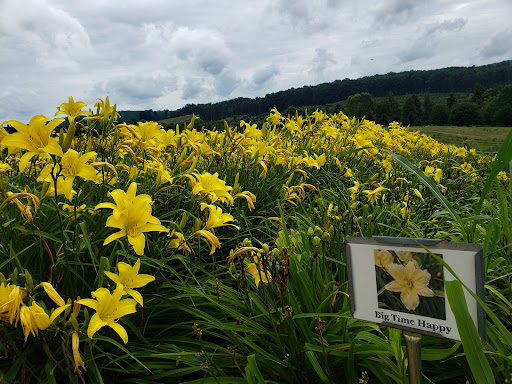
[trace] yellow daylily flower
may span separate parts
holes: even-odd
[[[61,118],[54,119],[47,124],[48,118],[42,115],[37,115],[31,118],[28,126],[16,120],[11,120],[4,122],[16,128],[17,132],[7,135],[2,141],[2,146],[6,146],[10,148],[10,153],[15,148],[29,151],[21,157],[19,165],[20,172],[24,171],[30,161],[35,155],[44,153],[62,156],[63,152],[57,138],[50,136],[55,128],[65,120]]]
[[[374,190],[363,190],[363,193],[365,193],[370,201],[374,203],[382,192],[383,191],[387,189],[385,188],[381,186],[382,187],[378,187]]]
[[[9,164],[3,163],[1,160],[0,163],[0,174],[5,173],[3,172],[11,171],[12,169]]]
[[[207,195],[211,202],[220,201],[232,206],[234,200],[230,192],[233,188],[225,183],[225,181],[219,178],[217,173],[211,174],[205,171],[203,174],[195,173],[189,178],[192,185],[192,194],[203,194]]]
[[[385,289],[392,292],[400,292],[400,298],[402,302],[408,310],[413,311],[417,308],[420,302],[419,295],[427,297],[434,297],[434,292],[426,286],[430,283],[431,275],[427,270],[418,269],[413,261],[409,261],[405,266],[398,264],[392,264],[387,267],[387,272],[395,279],[386,285]]]
[[[208,219],[204,226],[203,230],[208,230],[222,226],[226,225],[230,225],[238,229],[240,229],[239,227],[231,223],[227,224],[229,222],[234,220],[233,216],[227,213],[223,213],[221,208],[214,205],[209,205],[205,203],[200,204],[201,211],[208,208],[209,212]]]
[[[70,303],[64,306],[53,312],[51,316],[46,313],[43,308],[38,305],[34,300],[30,307],[23,304],[20,309],[20,320],[25,338],[25,342],[31,332],[33,336],[38,335],[38,331],[47,329],[53,322],[57,316],[70,306]]]
[[[78,117],[82,115],[89,115],[91,112],[81,110],[82,108],[88,106],[84,102],[80,101],[74,102],[73,96],[69,96],[69,103],[62,103],[58,108],[57,106],[57,111],[54,116],[61,114],[67,115],[70,123],[75,121],[74,120]]]
[[[351,192],[351,199],[354,200],[356,199],[357,191],[358,193],[360,183],[358,181],[354,181],[354,186],[353,186],[347,189]]]
[[[65,301],[63,299],[49,282],[43,282],[39,285],[41,285],[47,294],[49,298],[53,301],[60,307],[66,305]]]
[[[429,176],[433,174],[435,169],[433,168],[435,167],[427,166],[426,167],[424,172],[426,176]]]
[[[180,250],[185,250],[189,252],[190,253],[192,252],[190,248],[186,242],[184,236],[181,232],[177,232],[173,230],[170,235],[172,237],[176,237],[170,241],[168,245],[169,248],[176,248]]]
[[[265,269],[262,263],[261,257],[255,256],[253,258],[253,262],[249,264],[245,267],[246,272],[248,272],[253,278],[257,287],[259,286],[262,281],[264,285],[268,285],[268,284],[272,279],[270,272],[267,270],[265,273]]]
[[[87,306],[95,310],[97,312],[91,317],[87,332],[88,337],[92,338],[95,333],[104,326],[109,326],[119,335],[125,344],[128,342],[128,335],[124,327],[117,322],[123,316],[136,312],[136,301],[132,299],[121,299],[124,291],[122,284],[118,284],[112,295],[106,288],[100,288],[91,293],[94,299],[80,299],[76,303]]]
[[[434,176],[434,180],[439,184],[443,174],[442,170],[440,168],[436,168],[435,174]]]
[[[65,195],[68,200],[72,200],[73,182],[75,177],[79,177],[96,182],[97,178],[97,173],[93,166],[86,163],[89,161],[94,161],[97,152],[89,152],[79,156],[78,152],[70,148],[63,156],[59,164],[61,174],[64,178],[64,182],[63,186]]]
[[[195,232],[196,233],[193,234],[202,236],[210,243],[211,247],[210,255],[212,255],[215,251],[215,250],[221,246],[221,244],[217,237],[211,232],[207,230],[202,229]]]
[[[154,231],[167,232],[170,230],[160,224],[160,220],[151,215],[151,199],[149,195],[144,194],[136,196],[136,183],[132,183],[128,189],[127,193],[119,189],[112,191],[111,195],[116,203],[115,205],[111,203],[100,203],[94,209],[105,208],[109,208],[113,210],[112,215],[107,218],[106,226],[120,229],[120,231],[112,234],[105,239],[103,245],[106,245],[113,241],[122,237],[127,236],[129,242],[133,247],[137,255],[143,255],[145,246],[145,237],[144,232]]]
[[[113,281],[118,284],[122,284],[124,291],[123,293],[127,294],[134,298],[140,305],[143,305],[143,299],[141,294],[134,289],[136,288],[140,288],[155,280],[154,276],[147,274],[138,274],[140,267],[140,259],[137,260],[133,267],[128,264],[120,261],[117,266],[119,273],[118,275],[108,271],[103,272]]]
[[[19,319],[19,314],[20,308],[22,304],[23,299],[26,295],[26,292],[19,287],[13,284],[4,285],[3,282],[0,286],[0,318],[12,324],[15,318],[16,320],[16,325]]]

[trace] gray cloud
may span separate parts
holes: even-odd
[[[197,99],[202,96],[209,93],[203,82],[198,78],[188,78],[185,82],[182,89],[182,93],[181,97],[185,100]]]
[[[389,27],[390,24],[395,25],[403,23],[408,23],[412,20],[422,7],[424,3],[422,2],[407,0],[392,0],[390,1],[385,1],[379,2],[379,6],[377,6],[375,14],[375,22],[382,27]]]
[[[173,77],[167,74],[160,74],[153,76],[147,75],[127,74],[127,75],[115,77],[102,84],[96,85],[96,91],[102,95],[104,94],[117,99],[122,98],[132,105],[146,101],[150,102],[164,95],[177,89],[177,80]]]
[[[79,20],[63,10],[51,6],[45,1],[17,2],[4,0],[2,7],[2,13],[0,25],[0,43],[4,49],[11,51],[23,51],[22,56],[31,56],[31,62],[35,61],[40,70],[47,70],[64,69],[77,71],[80,67],[80,61],[85,59],[85,51],[91,48],[89,36]],[[10,60],[15,60],[19,55],[12,55]]]
[[[217,75],[228,65],[231,54],[225,43],[223,36],[215,30],[204,29],[194,29],[186,27],[180,27],[176,28],[173,23],[166,23],[154,24],[152,23],[143,25],[143,30],[145,34],[145,45],[151,49],[158,49],[169,54],[173,54],[181,60],[194,67],[212,75]]]
[[[460,18],[451,20],[447,20],[440,22],[430,24],[426,26],[422,34],[416,39],[412,45],[399,53],[400,60],[405,63],[421,59],[429,59],[438,53],[437,49],[441,40],[441,34],[448,32],[456,32],[461,30],[466,24],[466,20]]]
[[[0,0],[0,121],[11,119],[27,121],[36,113],[53,116],[58,105],[71,96],[90,105],[109,94],[119,109],[137,109],[178,108],[187,103],[208,103],[234,97],[251,97],[326,81],[413,69],[431,69],[457,65],[480,65],[495,61],[509,59],[511,35],[509,16],[512,10],[510,0],[494,0],[490,2],[469,2],[465,0],[435,0],[429,1],[391,0],[350,2],[341,0],[262,0],[258,2],[234,2],[230,0],[179,2],[175,0],[113,0],[90,3],[65,0]]]
[[[265,67],[255,72],[253,76],[252,77],[252,82],[258,87],[260,87],[275,76],[279,74],[280,71],[278,66],[273,64],[271,65],[265,66]]]
[[[224,98],[230,96],[235,89],[240,85],[240,80],[231,70],[227,70],[222,72],[219,76],[215,77],[214,84],[214,92],[218,95]]]
[[[321,80],[326,70],[329,66],[337,63],[337,62],[333,54],[323,48],[315,48],[315,55],[312,61],[312,66],[311,71],[313,75]]]
[[[481,56],[487,59],[500,56],[507,54],[511,54],[512,48],[511,50],[512,36],[512,30],[506,30],[498,33],[493,36],[489,40],[483,47],[480,52]]]

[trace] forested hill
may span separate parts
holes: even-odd
[[[219,120],[235,115],[255,115],[268,112],[275,107],[281,111],[291,106],[320,105],[340,102],[357,93],[366,92],[375,97],[382,97],[387,95],[391,92],[396,95],[432,93],[472,92],[477,85],[487,88],[512,84],[512,60],[482,66],[462,67],[453,67],[434,70],[413,70],[405,72],[368,76],[356,80],[347,79],[311,86],[306,86],[268,94],[264,97],[250,98],[237,98],[217,103],[199,104],[190,104],[173,111],[143,111],[135,118],[148,120],[148,118],[155,120],[193,114],[199,115],[203,121]],[[127,115],[121,112],[123,117],[134,116],[134,111],[129,111]]]

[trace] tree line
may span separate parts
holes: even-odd
[[[347,79],[311,86],[306,86],[268,94],[264,97],[248,98],[241,97],[217,103],[197,104],[188,104],[181,108],[167,112],[166,117],[176,117],[191,114],[201,115],[202,120],[207,121],[221,120],[234,115],[255,115],[266,114],[273,108],[283,111],[292,106],[323,105],[337,103],[359,93],[368,93],[376,97],[386,97],[390,92],[397,96],[411,94],[464,92],[471,93],[478,84],[485,89],[512,84],[512,61],[505,61],[500,63],[481,66],[463,67],[455,67],[433,70],[415,70],[397,73],[392,72],[384,75],[366,76],[356,80]]]
[[[193,114],[200,115],[202,122],[213,122],[235,116],[249,116],[256,120],[258,116],[266,115],[274,107],[281,111],[286,111],[289,107],[302,108],[306,106],[321,106],[332,110],[341,109],[342,102],[346,100],[343,111],[360,117],[362,112],[367,118],[372,118],[384,124],[394,120],[399,120],[411,125],[426,124],[443,124],[463,120],[470,108],[475,111],[475,103],[479,113],[470,120],[475,124],[481,123],[502,125],[501,121],[510,113],[505,107],[498,116],[494,116],[497,106],[489,102],[484,109],[484,102],[493,99],[497,104],[502,105],[503,95],[496,99],[502,87],[512,83],[512,60],[476,67],[453,67],[434,70],[410,71],[381,75],[367,76],[355,80],[347,79],[311,86],[306,86],[268,94],[264,97],[248,98],[241,97],[216,103],[196,104],[188,104],[181,108],[174,110],[155,111],[151,110],[139,111],[120,111],[124,122],[133,123],[142,120],[159,120]],[[455,104],[439,105],[430,99],[431,94],[446,93],[474,93],[475,97],[471,105]],[[402,103],[395,99],[405,95]],[[373,102],[365,94],[371,95]]]
[[[425,93],[419,96],[415,94],[409,94],[405,96],[401,105],[391,91],[387,97],[375,100],[370,93],[360,93],[349,97],[343,110],[347,115],[356,117],[360,120],[363,116],[368,119],[386,125],[393,121],[400,121],[406,125],[444,125],[448,124],[462,126],[479,125],[512,126],[512,84],[504,87],[494,87],[486,89],[478,83],[474,88],[468,100],[458,101],[454,93],[450,93],[444,102],[433,102],[429,93]]]

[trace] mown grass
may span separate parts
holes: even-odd
[[[466,127],[460,126],[414,126],[410,129],[430,136],[443,143],[477,149],[484,152],[497,152],[504,141],[511,127],[477,126]]]

